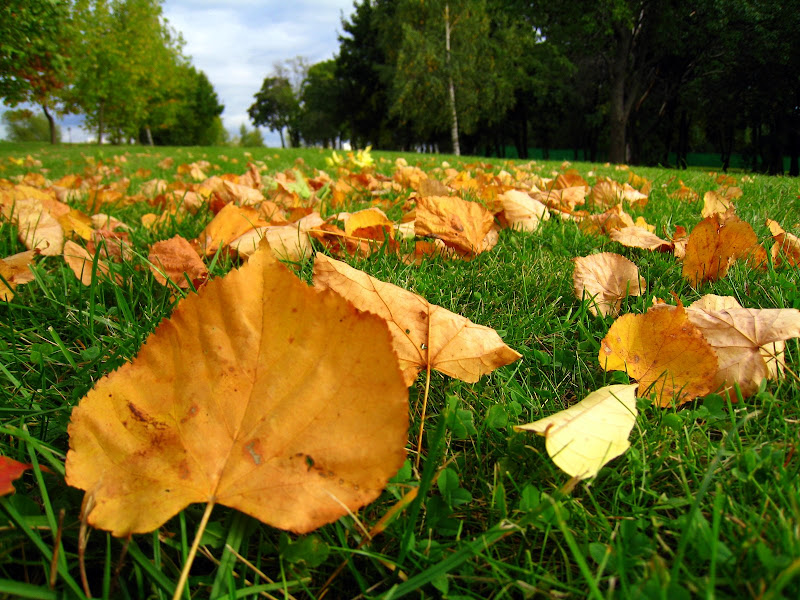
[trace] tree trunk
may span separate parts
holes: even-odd
[[[99,105],[98,120],[98,138],[97,143],[102,145],[103,141],[103,128],[104,124],[103,120],[104,114],[104,103],[102,100]]]
[[[154,142],[151,131],[149,125],[145,125],[146,138],[149,146],[154,146]]]
[[[59,140],[57,139],[56,134],[56,126],[54,118],[44,103],[41,106],[49,124],[50,142],[52,145],[57,144]]]
[[[281,126],[278,130],[280,138],[281,144],[281,148],[285,150],[285,146],[283,133],[283,129]]]
[[[628,62],[628,45],[630,36],[620,29],[617,36],[617,46],[611,69],[610,102],[609,118],[610,132],[609,161],[613,163],[626,163],[626,129],[628,117],[625,108],[626,75]]]
[[[687,111],[685,108],[681,113],[679,128],[679,136],[676,160],[676,166],[681,169],[687,169],[688,165],[688,144],[689,124]]]
[[[449,3],[445,4],[445,30],[446,52],[446,62],[448,74],[448,78],[449,98],[452,118],[451,125],[451,136],[453,148],[453,153],[459,157],[460,151],[458,131],[458,122],[454,86],[451,69],[450,50],[450,34]]]
[[[790,161],[789,176],[800,176],[800,136],[795,123],[795,127],[790,130],[789,135],[789,147]]]

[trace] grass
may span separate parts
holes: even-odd
[[[800,438],[800,384],[791,375],[765,384],[755,396],[733,405],[716,394],[677,409],[661,409],[642,398],[629,452],[604,467],[597,478],[577,484],[553,465],[540,438],[514,431],[512,427],[557,412],[605,384],[627,382],[624,374],[603,372],[597,361],[598,346],[614,319],[594,316],[572,294],[571,258],[599,251],[615,251],[634,261],[649,284],[646,296],[626,298],[622,312],[643,313],[653,300],[677,295],[686,305],[705,293],[735,296],[747,308],[800,308],[798,268],[752,270],[738,263],[726,278],[695,291],[683,279],[673,256],[625,248],[602,237],[586,236],[572,223],[551,219],[533,234],[503,230],[496,248],[468,262],[433,259],[411,267],[387,252],[349,261],[355,266],[498,331],[524,358],[470,385],[433,372],[423,461],[417,473],[408,461],[377,501],[360,511],[358,521],[371,527],[414,486],[419,495],[368,545],[356,520],[347,516],[304,537],[281,532],[230,509],[215,507],[183,597],[201,598],[666,598],[800,598]],[[133,357],[145,339],[178,302],[173,290],[158,285],[138,257],[119,266],[122,282],[82,286],[59,257],[39,257],[33,282],[17,288],[15,299],[0,305],[0,454],[35,465],[10,496],[0,497],[0,598],[83,598],[79,561],[81,492],[65,485],[63,478],[70,411],[99,378]],[[154,533],[121,540],[93,530],[86,545],[85,572],[95,598],[170,598],[204,508],[193,504]],[[101,160],[131,179],[131,191],[151,177],[173,178],[174,169],[159,169],[158,162],[171,155],[177,164],[205,158],[224,172],[244,173],[248,159],[240,148],[175,149],[0,145],[0,178],[41,171],[53,180]],[[797,233],[800,206],[798,181],[753,175],[736,209],[767,243],[766,217]],[[636,168],[636,173],[654,181],[649,204],[640,212],[658,231],[699,223],[701,206],[669,198],[678,177],[701,194],[717,185],[708,173]],[[266,171],[324,168],[325,151],[252,149],[252,159],[265,161]],[[158,234],[196,237],[211,217],[203,212]],[[24,250],[13,226],[0,221],[0,257]],[[410,390],[411,419],[409,448],[414,448],[424,376]],[[108,208],[107,212],[134,225],[149,206]],[[575,164],[584,177],[591,171],[624,180],[628,174],[601,165]],[[456,157],[403,155],[428,170]],[[157,235],[140,228],[131,237],[141,256]],[[797,339],[787,342],[787,366],[800,373]],[[396,155],[375,152],[379,170],[389,173]],[[29,154],[43,162],[41,169],[10,162]],[[233,266],[223,259],[211,270],[216,277]],[[540,162],[545,176],[561,165]],[[297,266],[302,277],[310,276],[308,264]]]

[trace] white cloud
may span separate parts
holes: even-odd
[[[353,10],[353,0],[164,0],[163,13],[172,27],[181,33],[186,43],[184,52],[191,57],[193,66],[206,73],[225,109],[222,115],[224,126],[234,134],[244,122],[251,128],[246,111],[275,62],[299,56],[306,57],[311,64],[333,57],[339,48],[337,36],[341,29],[341,16],[349,17]],[[72,141],[85,141],[89,136],[79,130],[73,120],[71,132]],[[263,130],[267,145],[278,146],[280,142],[277,134]],[[66,127],[62,124],[65,142],[67,138]]]

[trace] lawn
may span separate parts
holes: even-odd
[[[604,371],[597,356],[616,315],[597,315],[573,292],[573,258],[607,252],[621,254],[636,265],[647,286],[642,296],[623,296],[619,314],[645,314],[656,299],[688,306],[707,293],[733,297],[746,309],[800,309],[799,267],[773,260],[769,218],[796,235],[800,232],[800,184],[794,179],[648,168],[372,152],[373,166],[340,152],[339,166],[325,163],[332,151],[316,149],[166,148],[0,144],[0,201],[22,182],[41,190],[73,173],[94,184],[62,198],[87,216],[99,211],[128,224],[124,259],[107,261],[99,243],[89,264],[94,276],[82,284],[60,254],[33,258],[31,282],[15,286],[13,297],[0,302],[0,455],[32,465],[15,483],[16,493],[0,497],[0,598],[84,598],[88,588],[94,598],[171,598],[206,507],[193,503],[154,531],[122,538],[81,525],[82,491],[64,483],[71,411],[102,377],[134,359],[148,336],[203,280],[161,285],[148,265],[152,245],[177,235],[195,241],[225,202],[212,197],[192,213],[179,208],[155,225],[145,226],[171,205],[149,201],[156,193],[138,195],[153,178],[180,183],[183,191],[198,183],[187,166],[202,160],[203,175],[245,175],[251,162],[262,177],[261,189],[292,220],[313,207],[324,217],[377,205],[398,223],[421,194],[419,180],[398,174],[398,157],[438,182],[437,192],[491,205],[494,192],[582,176],[593,187],[603,178],[649,188],[647,202],[622,204],[631,218],[641,217],[668,242],[680,225],[690,232],[701,222],[705,192],[736,186],[735,210],[767,251],[764,262],[736,260],[724,277],[692,286],[675,254],[626,246],[554,213],[533,232],[501,228],[495,246],[466,260],[441,254],[407,259],[415,241],[369,244],[371,253],[338,253],[338,258],[378,279],[395,284],[474,322],[494,329],[522,358],[468,383],[432,370],[428,385],[424,368],[409,389],[408,458],[375,501],[303,536],[285,532],[223,505],[213,508],[182,598],[687,598],[800,598],[800,379],[800,346],[796,337],[786,341],[783,377],[763,380],[748,398],[711,393],[680,405],[642,392],[628,450],[588,479],[571,478],[548,456],[544,438],[513,428],[559,412],[605,385],[631,383],[625,371]],[[243,261],[224,249],[203,257],[212,283]],[[0,217],[0,259],[26,250],[15,224]],[[338,252],[337,234],[312,238],[314,253]],[[287,262],[302,280],[312,282],[312,260]],[[360,187],[370,175],[384,176],[378,195]],[[426,388],[427,404],[421,454],[417,450]],[[348,353],[351,348],[330,338],[328,352]],[[87,247],[78,227],[68,238]]]

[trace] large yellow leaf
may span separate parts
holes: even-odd
[[[571,476],[583,479],[595,476],[605,464],[624,453],[630,445],[628,438],[635,423],[637,413],[635,392],[638,384],[625,385],[610,385],[594,391],[580,402],[558,413],[531,423],[514,428],[518,430],[533,431],[546,437],[546,450],[557,466]]]
[[[449,376],[475,383],[481,376],[518,359],[522,356],[506,345],[495,330],[477,324],[440,306],[431,304],[419,295],[374,278],[344,263],[317,253],[314,267],[314,279],[316,287],[333,290],[353,303],[357,308],[376,314],[387,321],[407,386],[412,384],[420,370],[429,366]]]
[[[800,337],[800,311],[793,309],[754,309],[744,308],[732,297],[706,295],[686,308],[689,319],[701,332],[715,351],[719,361],[719,367],[714,386],[730,392],[734,384],[738,384],[744,398],[757,392],[762,379],[770,376],[770,359],[782,355],[784,340]],[[775,361],[776,374],[780,364]]]
[[[599,354],[600,365],[607,371],[616,370],[625,371],[640,383],[639,390],[640,395],[654,391],[661,406],[668,406],[683,403],[713,391],[718,362],[715,353],[700,331],[690,322],[682,304],[676,307],[659,305],[642,314],[627,314],[616,320],[601,343]]]
[[[119,536],[154,530],[190,503],[213,502],[233,507],[275,527],[306,533],[372,501],[404,461],[407,427],[407,392],[384,320],[359,311],[336,294],[309,288],[263,248],[239,269],[209,283],[180,302],[170,319],[162,322],[133,361],[101,379],[74,410],[69,428],[70,446],[66,466],[67,483],[87,491],[88,522]]]

